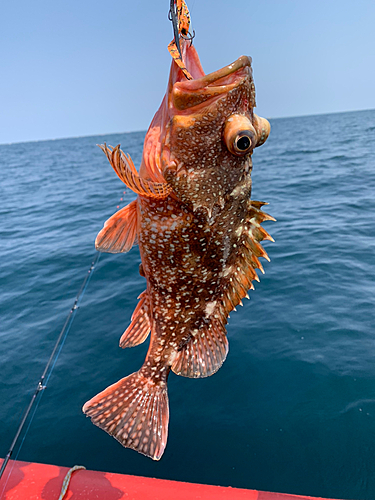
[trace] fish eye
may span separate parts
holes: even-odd
[[[253,119],[254,127],[256,131],[258,139],[257,143],[255,147],[261,146],[267,139],[269,135],[271,127],[270,124],[267,119],[259,117],[254,112]]]
[[[246,153],[251,149],[252,143],[250,133],[249,135],[247,131],[240,133],[235,140],[234,145],[234,149],[240,153]]]
[[[224,127],[224,140],[229,151],[236,156],[243,156],[249,153],[255,146],[257,142],[257,134],[250,120],[246,116],[240,115],[233,115],[228,118]]]

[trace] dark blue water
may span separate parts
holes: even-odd
[[[100,390],[141,367],[148,344],[122,351],[117,345],[145,284],[138,272],[139,256],[137,246],[127,254],[113,255],[103,254],[88,286],[68,336],[18,456],[22,460],[72,466],[79,463],[91,469],[258,489],[346,499],[374,500],[375,489],[375,111],[273,120],[269,142],[254,153],[253,198],[270,202],[268,210],[278,221],[266,225],[277,242],[265,244],[272,261],[264,265],[266,273],[243,308],[231,315],[228,330],[230,353],[220,372],[207,379],[192,380],[170,375],[169,384],[171,416],[167,449],[160,463],[126,449],[92,424],[81,412],[82,404]],[[144,133],[134,133],[0,146],[1,189],[0,220],[0,318],[0,383],[0,455],[4,457],[77,293],[95,255],[94,238],[105,220],[133,197],[117,177],[95,143],[121,144],[139,166]]]

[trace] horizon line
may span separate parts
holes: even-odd
[[[99,136],[126,134],[145,132],[147,132],[147,128],[142,130],[124,131],[119,132],[115,132],[91,134],[79,136],[60,137],[45,139],[39,139],[29,140],[10,142],[0,143],[0,146],[7,146],[11,145],[32,143],[39,142],[57,141],[61,140],[76,139],[80,139]],[[344,111],[326,112],[322,113],[318,113],[303,115],[294,115],[278,117],[267,117],[268,120],[278,120],[300,118],[329,115],[361,112],[368,111],[375,111],[375,108],[368,109],[363,109]]]

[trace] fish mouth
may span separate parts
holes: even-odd
[[[181,77],[182,71],[178,76],[175,82],[171,82],[173,86],[171,94],[173,105],[176,111],[183,111],[200,105],[226,94],[243,83],[246,78],[249,79],[249,83],[252,82],[251,57],[246,56],[242,56],[232,63],[220,69],[206,75],[204,74],[196,51],[191,47],[185,59],[186,67],[193,77],[192,81]]]

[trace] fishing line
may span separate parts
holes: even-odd
[[[37,398],[40,392],[44,392],[62,349],[73,322],[77,310],[88,285],[94,270],[100,258],[100,254],[98,251],[95,257],[76,296],[74,303],[68,315],[61,331],[55,343],[54,347],[36,387],[29,404],[22,418],[8,452],[4,460],[0,470],[0,479],[1,479],[14,450],[16,444],[23,429],[34,404],[37,400],[37,403],[30,418],[29,422],[15,458],[16,461],[19,454],[42,397]],[[9,473],[2,491],[0,497],[1,498],[4,492],[13,469],[14,463]]]

